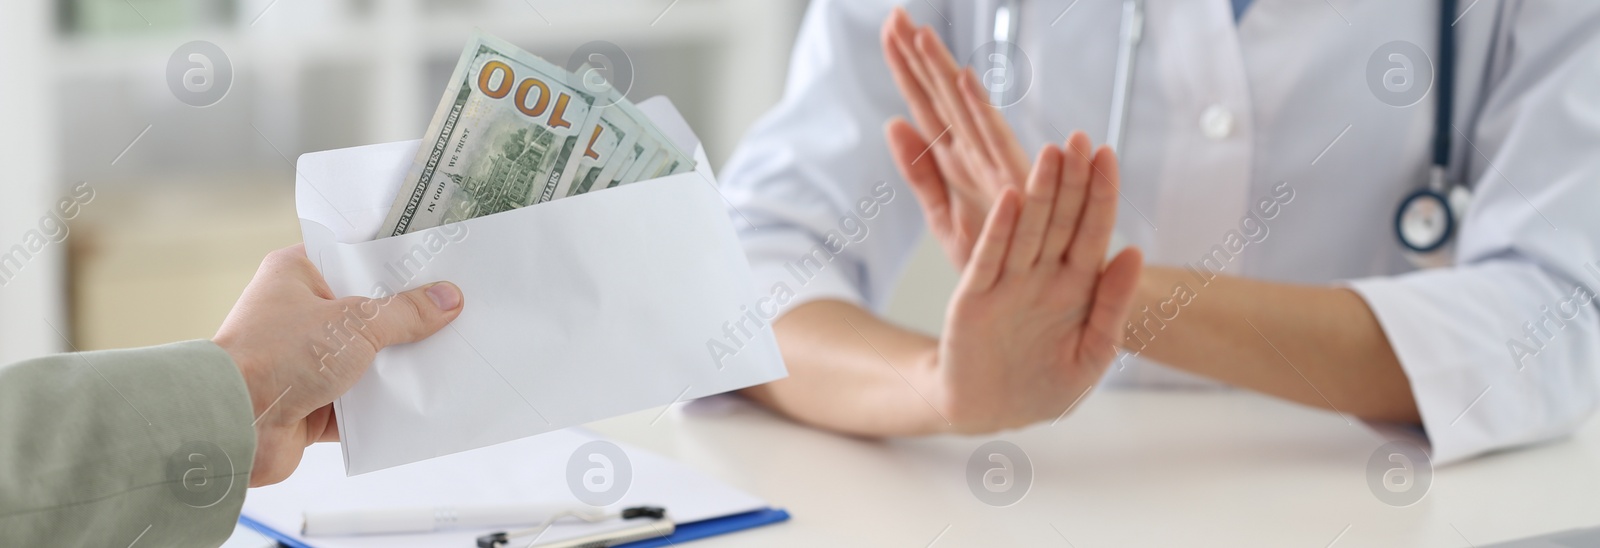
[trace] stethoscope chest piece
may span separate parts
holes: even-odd
[[[1447,198],[1440,193],[1430,189],[1421,189],[1409,195],[1402,202],[1395,217],[1395,228],[1398,239],[1407,250],[1417,253],[1430,253],[1438,250],[1448,242],[1454,230],[1455,216]]]
[[[1457,233],[1472,199],[1472,192],[1463,185],[1455,184],[1441,191],[1432,188],[1415,191],[1403,200],[1395,215],[1394,230],[1408,261],[1418,268],[1436,268],[1450,265],[1454,254],[1453,240],[1459,238]]]

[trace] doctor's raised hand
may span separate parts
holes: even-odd
[[[761,286],[784,284],[796,294],[771,324],[792,377],[748,392],[775,410],[808,424],[855,434],[889,435],[1000,427],[1071,404],[1098,359],[1072,370],[1070,345],[1089,350],[1095,321],[1071,323],[1092,313],[1044,289],[1066,287],[1098,295],[1121,280],[1122,262],[1090,282],[1039,283],[1032,303],[1013,303],[1008,287],[1026,287],[1008,261],[993,287],[974,273],[986,221],[1008,191],[1026,196],[1033,149],[1046,140],[1006,123],[1093,130],[1100,122],[1126,146],[1095,153],[1082,133],[1065,138],[1063,170],[1120,176],[1139,190],[1116,199],[1120,231],[1149,250],[1152,264],[1140,267],[1128,320],[1122,322],[1114,384],[1157,388],[1225,384],[1332,411],[1354,426],[1359,420],[1423,425],[1440,462],[1555,438],[1573,432],[1597,405],[1593,363],[1599,349],[1592,320],[1566,320],[1571,288],[1590,280],[1600,228],[1575,205],[1594,202],[1600,124],[1594,123],[1596,19],[1581,2],[1491,13],[1476,9],[1452,41],[1448,4],[1395,13],[1355,34],[1315,32],[1328,18],[1310,5],[1247,8],[1250,2],[1182,2],[1184,17],[1131,17],[1113,3],[1061,12],[972,2],[864,2],[816,0],[808,6],[782,100],[745,136],[722,172],[730,214],[751,225],[738,233]],[[1452,187],[1472,186],[1471,202],[1455,220],[1453,263],[1443,268],[1413,270],[1394,234],[1396,198],[1437,184],[1417,177],[1440,165]],[[1371,85],[1381,59],[1370,47],[1409,36],[1436,37],[1468,69],[1400,100]],[[938,335],[894,323],[933,295],[903,282],[908,258],[929,231],[965,278]],[[1026,64],[994,67],[1031,70],[1030,100],[997,109],[986,86],[999,72],[974,73],[957,61],[989,50],[991,41],[1035,48]],[[870,209],[867,202],[897,169],[918,201]],[[1315,71],[1280,71],[1274,62],[1336,59]],[[1028,233],[1028,206],[1019,203],[1014,238]],[[1455,84],[1462,92],[1456,119],[1443,111]],[[1057,313],[1065,324],[1015,320]],[[1525,48],[1516,36],[1559,36]],[[1228,33],[1238,33],[1237,47],[1215,47]],[[854,54],[877,47],[884,58]],[[1193,66],[1213,67],[1196,80]]]
[[[1141,273],[1142,255],[1131,248],[1106,265],[1103,261],[1114,224],[1117,177],[1115,167],[1098,173],[1053,145],[1042,150],[1024,186],[1000,190],[976,239],[947,315],[942,337],[935,338],[901,329],[854,305],[836,301],[815,301],[784,316],[775,332],[790,361],[807,365],[791,368],[790,378],[747,390],[746,394],[812,425],[863,435],[914,435],[946,432],[977,433],[1013,428],[1060,417],[1097,382],[1116,355],[1116,343]]]
[[[915,26],[904,8],[896,7],[883,25],[880,39],[892,77],[910,109],[915,125],[897,117],[886,126],[886,136],[897,167],[924,208],[930,230],[958,268],[966,264],[986,212],[1004,188],[1020,188],[1029,169],[1027,155],[1000,113],[981,97],[981,89],[971,69],[961,69],[932,28]],[[1085,135],[1076,131],[1068,141],[1067,151],[1071,161],[1090,161],[1090,143]],[[1108,155],[1092,159],[1097,163],[1115,161]]]
[[[977,241],[950,306],[936,357],[942,407],[953,429],[963,432],[985,432],[1018,427],[1061,416],[1096,384],[1116,355],[1121,326],[1129,309],[1143,264],[1139,250],[1128,248],[1101,269],[1114,226],[1117,178],[1114,164],[1104,171],[1092,172],[1087,163],[1049,145],[1039,155],[1023,191],[1002,188]]]
[[[1153,311],[1180,310],[1186,320],[1162,325],[1160,336],[1139,334],[1145,321],[1137,320],[1112,337],[1123,350],[1195,373],[1305,404],[1339,410],[1366,419],[1414,423],[1420,418],[1408,381],[1374,315],[1362,298],[1346,288],[1275,283],[1218,274],[1206,281],[1207,297],[1196,298],[1184,270],[1167,266],[1153,266],[1141,272],[1132,304],[1141,318]],[[902,120],[891,121],[886,133],[897,168],[916,194],[931,232],[959,268],[973,252],[973,212],[1020,180],[1016,174],[1028,168],[1014,133],[998,110],[987,102],[972,70],[960,67],[932,28],[914,26],[903,9],[895,9],[881,28],[881,41],[896,84],[916,120],[916,127]],[[1105,147],[1091,155],[1089,140],[1083,132],[1074,132],[1066,144],[1067,164],[1085,164],[1097,177],[1117,173],[1117,156]],[[1280,352],[1298,357],[1304,377],[1279,366]],[[1114,213],[1118,204],[1114,196],[1096,205]]]

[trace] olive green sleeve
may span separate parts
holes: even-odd
[[[232,533],[244,499],[255,449],[252,409],[244,381],[229,355],[210,341],[194,341],[149,348],[56,355],[0,367],[0,546],[217,546]]]

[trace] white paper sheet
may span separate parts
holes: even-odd
[[[298,162],[296,199],[308,255],[338,296],[379,296],[447,279],[463,289],[466,308],[450,327],[422,342],[385,349],[355,387],[336,402],[347,472],[353,475],[500,443],[604,418],[776,380],[787,375],[770,328],[755,321],[756,289],[703,152],[669,103],[651,99],[639,107],[697,153],[697,171],[608,189],[415,233],[373,241],[420,140],[305,154]],[[737,352],[715,360],[712,340]]]
[[[296,472],[283,483],[249,490],[242,515],[317,548],[341,548],[470,547],[478,535],[530,526],[465,529],[426,534],[304,537],[299,534],[305,511],[359,510],[414,506],[445,507],[456,505],[545,503],[584,508],[566,484],[567,460],[583,443],[597,438],[585,431],[568,429],[471,453],[460,454],[356,477],[344,477],[338,450],[333,444],[313,444]],[[664,506],[674,521],[688,523],[767,508],[767,502],[650,452],[617,443],[627,455],[633,476],[627,491],[609,510],[642,505]],[[568,519],[539,537],[542,543],[620,527],[618,522],[590,525]]]

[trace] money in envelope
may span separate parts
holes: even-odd
[[[777,380],[787,375],[770,328],[746,320],[759,295],[702,148],[669,101],[657,97],[621,113],[616,103],[588,102],[579,110],[568,98],[564,114],[577,129],[538,137],[479,124],[478,135],[495,138],[488,153],[530,167],[515,184],[467,187],[506,168],[461,165],[449,170],[451,152],[471,149],[438,125],[452,115],[436,116],[428,139],[304,154],[297,164],[296,201],[308,254],[337,296],[382,297],[437,281],[455,282],[466,296],[463,312],[452,324],[424,341],[384,349],[353,389],[335,402],[347,474],[353,475],[496,444],[597,420]],[[315,352],[328,353],[383,308],[352,309]],[[529,156],[543,138],[546,146],[576,150],[577,161]],[[634,136],[595,136],[608,112],[619,113],[609,130],[628,129]],[[552,110],[559,96],[512,78],[510,84],[490,80],[490,90],[525,86],[550,95]],[[418,164],[426,167],[431,156],[434,170],[417,199]],[[401,229],[395,219],[412,202],[410,226]],[[621,165],[598,161],[612,152],[628,157]],[[490,39],[478,35],[463,62]],[[458,124],[465,109],[485,107],[453,103]],[[449,184],[461,184],[472,192],[439,192]],[[682,150],[693,151],[692,160],[672,158]]]

